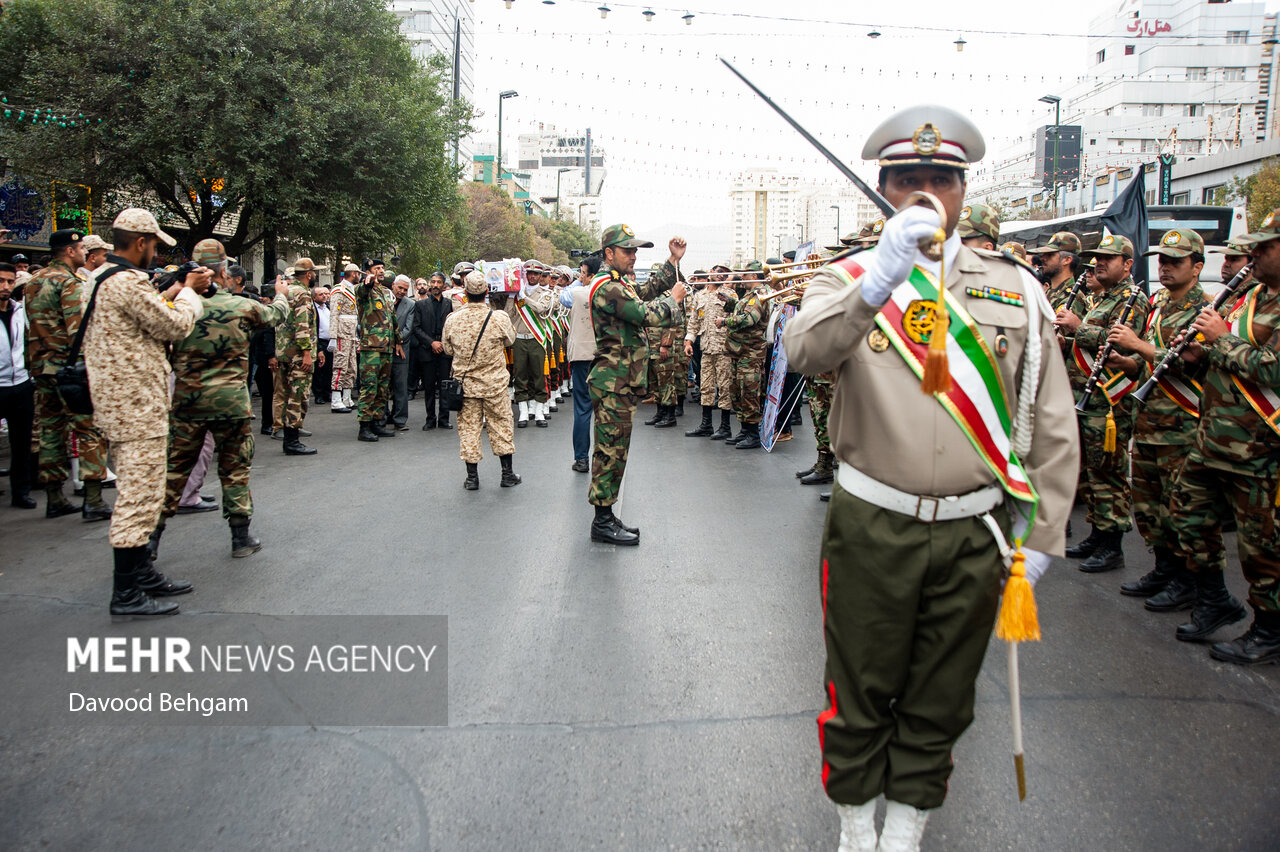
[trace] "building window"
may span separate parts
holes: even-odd
[[[1141,151],[1145,153],[1158,152],[1159,148],[1159,144],[1157,140],[1151,139],[1145,139],[1141,141]]]
[[[1193,139],[1181,141],[1181,148],[1183,153],[1190,154],[1198,154],[1203,152],[1203,140]]]
[[[1173,205],[1186,205],[1190,203],[1190,191],[1173,194],[1171,197],[1170,203]]]
[[[1091,147],[1092,146],[1096,146],[1098,140],[1094,139],[1090,139],[1089,143]]]
[[[1125,45],[1124,56],[1131,56],[1135,54],[1135,45]]]
[[[1213,204],[1216,194],[1220,189],[1224,189],[1226,185],[1216,185],[1214,186],[1204,187],[1202,190],[1202,196],[1201,203],[1206,204]]]
[[[1224,81],[1231,82],[1240,82],[1245,81],[1245,68],[1240,67],[1223,69]]]
[[[1226,38],[1226,44],[1243,44],[1247,43],[1248,35],[1248,31],[1227,31]]]
[[[1183,115],[1189,117],[1196,117],[1204,115],[1204,104],[1185,104],[1183,110]]]
[[[1186,72],[1188,81],[1202,81],[1207,80],[1207,68],[1203,67],[1187,67]]]
[[[1096,52],[1096,64],[1102,64],[1105,60],[1105,49],[1103,49]]]
[[[1145,203],[1150,206],[1155,204],[1155,198],[1156,192],[1153,188],[1152,190],[1147,190],[1145,194]]]
[[[1145,117],[1159,117],[1163,115],[1163,104],[1142,104],[1142,115]]]

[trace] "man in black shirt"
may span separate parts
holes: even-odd
[[[436,414],[437,394],[440,381],[449,376],[451,368],[451,358],[444,353],[440,339],[445,320],[452,309],[452,300],[442,296],[446,281],[442,273],[436,272],[430,278],[427,297],[415,302],[414,342],[412,353],[422,377],[426,409],[426,421],[422,429],[451,428],[448,409],[441,408]]]

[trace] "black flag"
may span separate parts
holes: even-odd
[[[1146,203],[1145,174],[1143,166],[1139,165],[1135,176],[1102,216],[1103,224],[1114,234],[1127,237],[1133,243],[1135,256],[1132,274],[1136,283],[1140,285],[1145,294],[1150,292],[1147,280],[1147,261],[1141,254],[1150,248]]]

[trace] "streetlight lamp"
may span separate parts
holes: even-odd
[[[517,97],[518,93],[513,90],[507,90],[501,92],[499,96],[498,119],[498,140],[497,159],[495,177],[495,185],[500,185],[502,169],[502,127],[503,101],[509,98]]]
[[[556,209],[556,219],[559,220],[560,216],[560,187],[561,175],[566,172],[572,171],[572,169],[567,167],[559,169],[557,173]]]
[[[840,207],[837,205],[831,205],[831,209],[836,210],[836,226],[835,224],[836,241],[838,242],[840,238]]]
[[[1047,95],[1040,98],[1039,101],[1054,106],[1055,111],[1054,134],[1054,144],[1052,174],[1052,194],[1054,209],[1054,217],[1058,216],[1058,160],[1060,133],[1060,107],[1061,97],[1054,95]]]

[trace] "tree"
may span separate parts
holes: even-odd
[[[140,198],[186,234],[187,247],[234,222],[234,234],[223,240],[235,255],[274,232],[315,244],[339,244],[353,255],[407,244],[425,229],[442,227],[456,192],[457,172],[450,155],[455,136],[469,132],[470,108],[448,99],[442,62],[424,67],[415,60],[384,0],[151,0],[142,4],[117,0],[16,0],[6,5],[0,48],[6,58],[0,81],[10,105],[74,117],[75,125],[3,123],[0,145],[19,171],[91,185],[99,197],[114,190]]]
[[[1218,189],[1215,193],[1214,203],[1220,205],[1243,203],[1246,208],[1248,225],[1253,228],[1271,212],[1280,207],[1280,158],[1272,158],[1262,162],[1256,171],[1245,177],[1235,177],[1225,186]]]

